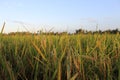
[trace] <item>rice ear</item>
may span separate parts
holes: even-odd
[[[4,22],[1,32],[1,34],[2,34],[6,23]]]

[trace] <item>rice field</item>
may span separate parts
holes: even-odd
[[[120,38],[119,34],[111,35],[113,34],[102,34],[104,35],[98,34],[93,34],[95,35],[90,34],[84,35],[86,34],[70,35],[66,35],[68,34],[62,35],[26,35],[22,36],[18,35],[10,36],[2,36],[2,33],[0,36],[0,80],[120,80]]]

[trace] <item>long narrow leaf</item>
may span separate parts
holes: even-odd
[[[61,62],[59,62],[58,65],[58,80],[61,80]]]
[[[44,55],[40,50],[36,44],[32,42],[33,45],[37,51],[46,62],[47,60]]]
[[[4,22],[1,32],[1,34],[2,34],[6,23]]]
[[[77,72],[70,80],[75,80],[77,78],[78,74]]]

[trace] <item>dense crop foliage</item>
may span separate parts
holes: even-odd
[[[93,35],[91,34],[84,35],[86,34],[81,34],[77,35],[39,35],[33,36],[35,35],[29,36],[26,35],[22,36],[17,35],[11,36],[4,36],[0,35],[0,80],[116,80],[120,79],[120,38],[119,34],[111,35],[113,34],[102,34],[104,35],[96,34]]]

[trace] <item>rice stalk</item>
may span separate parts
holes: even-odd
[[[32,44],[39,54],[46,62],[47,60],[44,55],[38,47],[33,41]]]
[[[76,80],[76,79],[78,75],[78,73],[77,73],[71,78],[69,79],[72,80]]]
[[[58,65],[58,76],[57,80],[61,80],[61,72],[62,74],[61,69],[61,62],[59,60]]]
[[[4,22],[1,32],[1,34],[2,34],[6,23]]]

